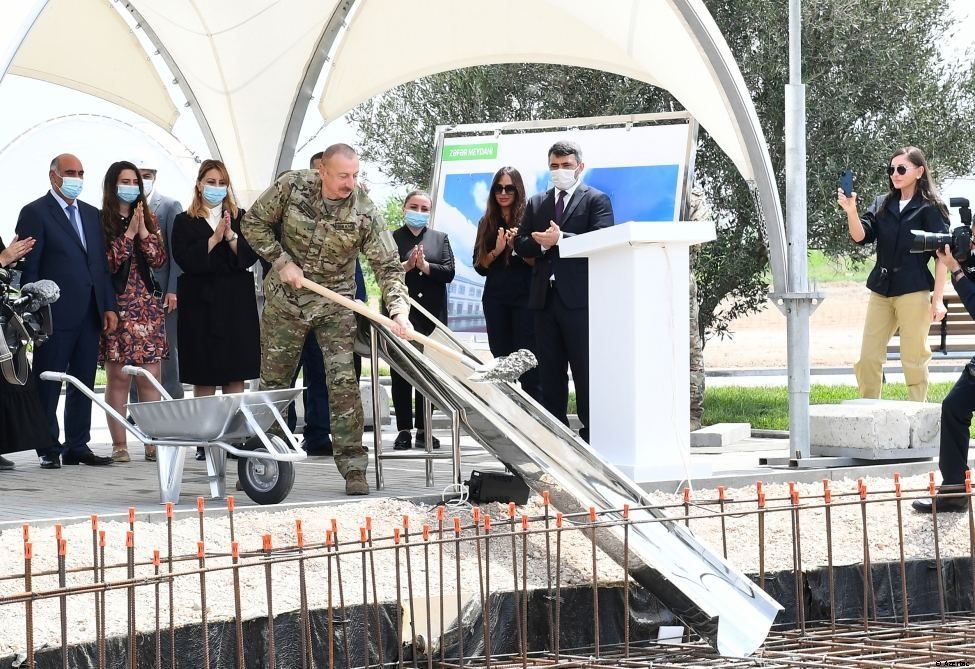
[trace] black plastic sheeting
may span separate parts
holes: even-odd
[[[595,638],[593,591],[591,587],[561,588],[557,627],[555,623],[556,606],[547,589],[528,591],[526,608],[524,593],[494,593],[487,602],[491,655],[519,653],[521,646],[519,622],[523,630],[527,624],[527,652],[553,650],[551,630],[560,629],[559,648],[563,650],[593,646]],[[631,584],[629,590],[630,640],[654,637],[659,626],[675,624],[674,615],[652,595],[636,584]],[[483,655],[485,650],[484,619],[478,602],[467,605],[462,614],[463,646],[458,643],[457,626],[445,632],[443,638],[444,652],[447,657],[459,657],[462,649],[464,656]],[[624,587],[603,587],[598,590],[599,638],[601,646],[622,643],[624,639]],[[439,657],[439,648],[434,653]]]
[[[336,669],[366,665],[364,644],[369,643],[370,662],[378,662],[378,643],[381,638],[384,662],[396,662],[398,656],[395,631],[396,607],[391,603],[380,607],[381,634],[376,633],[376,607],[347,606],[348,624],[340,624],[341,609],[333,609],[333,627],[335,631],[334,656]],[[301,647],[297,611],[274,616],[275,668],[301,667]],[[209,666],[213,669],[236,669],[236,628],[231,620],[208,623]],[[259,669],[270,666],[267,661],[268,643],[266,617],[243,621],[245,669]],[[176,629],[176,666],[180,669],[199,669],[205,666],[202,638],[202,625],[190,625]],[[326,610],[313,610],[310,615],[314,667],[328,667],[327,616]],[[95,643],[69,645],[67,665],[73,669],[93,669],[98,666]],[[128,646],[125,636],[106,640],[106,668],[111,669],[128,669]],[[155,667],[155,633],[142,634],[137,639],[137,666],[141,668]],[[60,648],[46,648],[35,652],[36,669],[59,669],[63,666]],[[162,667],[171,667],[168,631],[161,631]],[[0,658],[0,669],[15,666],[13,657]],[[344,633],[348,629],[349,664],[346,660]],[[364,617],[368,616],[368,635]]]
[[[872,563],[870,571],[871,591],[868,595],[868,618],[900,618],[903,614],[903,602],[901,580],[901,566],[899,562]],[[907,584],[909,617],[938,614],[940,610],[936,562],[932,559],[907,561],[904,567]],[[864,571],[861,565],[835,566],[832,571],[835,614],[835,619],[862,619],[864,599]],[[941,560],[944,603],[945,612],[973,612],[972,588],[973,584],[972,564],[969,557]],[[803,609],[806,622],[830,621],[829,569],[821,568],[803,573]],[[764,589],[786,609],[776,619],[776,625],[792,628],[799,623],[794,571],[767,575]]]
[[[527,651],[551,651],[557,606],[546,588],[523,593],[493,592],[487,600],[491,655],[520,653],[520,630],[527,629]],[[396,663],[399,656],[395,631],[397,611],[393,603],[381,606],[378,633],[375,607],[347,606],[348,623],[343,625],[337,608],[333,613],[335,640],[333,647],[336,669],[377,663],[380,642],[385,663]],[[591,586],[562,587],[559,605],[559,648],[564,650],[592,647],[595,641],[593,597]],[[462,612],[460,640],[456,625],[443,634],[443,651],[447,658],[485,654],[484,623],[475,582],[464,597],[470,600]],[[658,626],[680,624],[669,610],[647,591],[633,583],[629,589],[630,641],[637,642],[656,637]],[[870,618],[900,618],[902,611],[900,562],[871,565],[872,593],[868,600]],[[937,614],[940,610],[935,560],[915,560],[905,564],[910,617]],[[843,565],[832,568],[836,620],[863,618],[863,565]],[[973,576],[970,558],[942,559],[942,574],[945,612],[972,611]],[[598,589],[598,626],[600,647],[624,642],[624,589],[621,585]],[[830,620],[829,574],[826,568],[804,572],[802,598],[806,623]],[[274,616],[276,667],[301,667],[297,612]],[[236,631],[232,621],[210,622],[208,641],[211,669],[232,669],[236,667]],[[786,608],[776,620],[776,627],[791,629],[797,625],[795,574],[791,571],[766,574],[765,590]],[[245,668],[252,669],[267,668],[268,641],[265,617],[243,622]],[[204,666],[201,625],[190,625],[176,630],[176,666],[180,669],[197,669]],[[325,610],[310,611],[314,667],[328,668],[327,619]],[[69,646],[68,667],[86,669],[98,666],[94,643]],[[118,636],[106,642],[107,668],[127,669],[127,640]],[[155,667],[155,634],[140,634],[137,641],[137,667]],[[59,647],[38,650],[35,657],[37,669],[59,669],[63,663]],[[412,665],[411,634],[407,626],[402,650],[405,663]],[[162,665],[170,667],[168,631],[162,632]],[[0,668],[13,667],[14,657],[0,658]],[[348,630],[349,663],[345,653],[345,632]],[[440,647],[434,643],[433,654],[439,659]],[[426,636],[426,629],[416,629],[417,636]]]

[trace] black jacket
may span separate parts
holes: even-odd
[[[532,267],[522,258],[518,255],[513,253],[503,253],[498,257],[486,268],[479,265],[478,261],[481,255],[481,248],[475,244],[472,259],[472,266],[479,275],[486,277],[483,291],[482,300],[496,300],[503,303],[523,306],[527,303],[531,282]],[[494,249],[495,239],[489,239],[485,241],[489,247],[486,251]]]
[[[912,230],[922,230],[933,233],[947,233],[950,225],[937,206],[924,200],[918,192],[901,212],[897,197],[880,196],[876,198],[861,218],[866,237],[858,244],[877,243],[877,257],[876,264],[867,279],[867,288],[886,297],[893,297],[924,290],[933,290],[934,278],[927,266],[933,253],[911,254],[910,250],[913,238]]]
[[[413,247],[422,243],[425,257],[430,266],[430,275],[425,275],[417,267],[405,273],[405,280],[410,297],[415,300],[446,325],[448,312],[447,297],[447,284],[454,280],[455,272],[454,257],[446,233],[425,228],[416,237],[405,224],[391,234],[397,245],[400,261],[405,261]],[[410,309],[410,321],[414,328],[423,334],[430,334],[434,326],[429,320],[417,311]]]
[[[534,309],[541,309],[545,307],[550,287],[549,278],[555,276],[555,289],[567,308],[580,309],[588,307],[588,260],[584,258],[560,259],[558,244],[543,253],[540,246],[531,236],[531,232],[544,232],[555,218],[555,188],[536,194],[529,199],[515,242],[515,251],[524,258],[537,258],[532,274],[532,282],[528,307]],[[561,227],[563,238],[615,225],[612,206],[608,196],[600,191],[580,183],[568,203],[563,214]]]

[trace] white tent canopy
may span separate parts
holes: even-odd
[[[361,102],[396,85],[432,73],[481,64],[505,62],[544,62],[577,65],[622,74],[667,89],[704,127],[758,191],[768,235],[776,290],[786,290],[786,259],[782,216],[765,141],[743,80],[725,42],[701,0],[616,0],[597,4],[588,0],[197,0],[49,0],[17,52],[8,71],[74,88],[123,105],[167,129],[175,122],[175,107],[146,53],[116,9],[124,6],[160,53],[195,114],[212,153],[226,161],[240,198],[247,202],[266,187],[281,169],[290,168],[301,123],[326,64],[319,107],[326,120],[334,119]],[[84,48],[66,58],[62,48],[67,33],[85,35]]]

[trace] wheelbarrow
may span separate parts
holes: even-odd
[[[304,389],[296,388],[174,399],[149,372],[139,367],[127,366],[122,369],[129,375],[146,377],[158,389],[163,399],[158,401],[127,404],[132,424],[76,378],[64,373],[44,372],[40,375],[43,380],[70,384],[89,398],[142,443],[156,445],[161,504],[179,501],[186,448],[204,448],[211,498],[218,499],[226,496],[226,458],[228,453],[238,457],[238,475],[244,493],[257,504],[272,504],[282,502],[292,489],[295,475],[294,462],[304,460],[306,455],[288,428],[282,412]],[[278,424],[285,439],[265,433],[274,423]]]

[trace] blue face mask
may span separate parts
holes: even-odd
[[[422,229],[428,224],[430,216],[429,212],[422,212],[411,210],[407,210],[404,215],[404,220],[407,226],[413,229]]]
[[[81,193],[83,186],[83,179],[75,177],[62,177],[62,183],[59,189],[63,196],[72,200],[77,198]]]
[[[203,198],[210,207],[214,207],[220,204],[225,198],[227,194],[227,186],[219,186],[205,185],[202,194]]]
[[[136,185],[120,184],[117,187],[117,194],[120,200],[126,203],[134,203],[140,196],[139,187]]]

